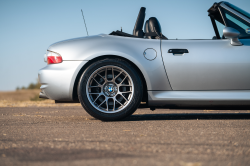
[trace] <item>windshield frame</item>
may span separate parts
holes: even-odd
[[[225,3],[226,2],[221,2],[220,7],[232,13],[238,17],[249,23],[250,23],[250,18],[249,18],[244,15],[240,13],[236,10],[232,8],[227,6]],[[223,16],[222,16],[222,17],[226,18]]]
[[[234,10],[241,14],[250,19],[250,13],[249,13],[242,9],[228,2],[224,2],[225,5]]]
[[[241,33],[239,38],[242,39],[246,38],[250,38],[250,34],[245,33],[245,29],[237,23],[233,21],[228,18],[227,18],[226,14],[230,15],[240,22],[250,27],[250,19],[244,15],[240,13],[234,9],[230,7],[229,7],[224,3],[231,4],[227,2],[222,2],[220,5],[220,7],[218,7],[221,12],[221,15],[225,22],[224,22],[226,27],[232,27],[236,29]]]
[[[246,30],[236,22],[227,18],[226,15],[226,13],[232,17],[234,17],[239,23],[247,25],[250,27],[250,19],[244,15],[243,15],[234,9],[229,7],[223,1],[219,3],[214,3],[213,6],[208,9],[208,16],[210,16],[213,26],[215,33],[217,39],[225,39],[223,34],[223,36],[222,37],[219,31],[219,27],[216,22],[217,21],[226,27],[231,27],[236,29],[239,30],[242,35],[240,35],[240,37],[241,39],[246,38],[250,39],[250,35],[247,35],[250,33],[244,32],[248,30],[246,28]],[[246,33],[248,34],[245,34]]]

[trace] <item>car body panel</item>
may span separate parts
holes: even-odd
[[[62,56],[63,62],[58,64],[52,64],[48,65],[39,71],[39,79],[42,85],[41,88],[43,97],[59,101],[73,101],[73,87],[78,83],[76,78],[81,74],[81,69],[91,62],[95,62],[96,59],[107,56],[116,58],[120,57],[127,60],[137,66],[145,79],[148,93],[148,106],[162,106],[174,104],[180,105],[185,104],[200,105],[235,105],[239,104],[246,105],[250,105],[250,39],[239,39],[243,45],[239,46],[234,46],[230,44],[230,39],[225,39],[219,36],[215,26],[213,22],[215,18],[211,17],[217,40],[163,40],[162,36],[156,33],[160,39],[154,39],[142,38],[138,38],[132,35],[130,37],[102,34],[93,36],[89,36],[66,40],[52,44],[48,49]],[[223,8],[236,16],[250,23],[250,19],[229,7],[222,2],[213,5],[210,9],[212,14],[219,11],[216,16],[222,15],[220,8]],[[168,52],[169,49],[187,49],[188,52],[181,55],[174,55]],[[221,23],[226,26],[225,20],[220,20]],[[213,10],[215,6],[219,6],[217,11]]]
[[[210,106],[225,105],[229,106],[236,105],[250,105],[250,90],[238,90],[236,91],[148,91],[148,101],[149,106],[166,106],[170,105],[185,106]]]
[[[173,90],[241,90],[250,90],[250,39],[243,39],[239,40],[243,43],[243,46],[232,46],[229,39],[222,40],[162,40],[162,52],[164,63],[169,80]],[[169,49],[173,49],[175,48],[187,49],[190,53],[185,53],[182,55],[175,55],[171,53],[167,53]]]
[[[73,100],[72,96],[73,92],[73,88],[76,77],[83,65],[87,63],[87,61],[65,61],[62,63],[48,65],[43,68],[39,70],[38,75],[39,80],[42,86],[40,88],[43,93],[49,98],[53,100],[66,101],[72,101]]]
[[[127,38],[116,36],[102,34],[97,36],[89,37],[79,38],[56,43],[51,46],[47,49],[59,53],[63,58],[63,60],[83,60],[87,61],[99,57],[107,55],[113,55],[122,57],[129,60],[135,64],[141,71],[147,83],[147,90],[172,90],[166,75],[162,60],[160,46],[160,40],[147,39],[147,40],[139,38]],[[152,48],[156,51],[157,55],[154,60],[148,60],[143,56],[144,51],[149,48]]]

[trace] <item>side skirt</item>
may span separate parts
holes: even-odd
[[[148,106],[151,107],[157,107],[176,106],[234,106],[238,105],[245,106],[250,106],[250,90],[232,90],[230,91],[148,91]]]

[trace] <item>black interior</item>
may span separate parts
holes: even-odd
[[[149,33],[149,30],[148,27],[149,29],[148,24],[149,20],[148,19],[145,23],[144,30],[145,33]],[[147,37],[150,38],[150,36]]]
[[[133,32],[133,35],[139,37],[139,38],[143,38],[144,36],[143,30],[142,30],[144,22],[145,17],[145,13],[146,9],[145,7],[141,7],[141,8],[138,15],[135,25]]]
[[[144,33],[143,30],[143,26],[145,18],[145,13],[146,9],[145,7],[141,7],[133,30],[133,35],[119,31],[113,31],[110,35],[122,36],[127,37],[132,37],[154,39],[167,39],[162,33],[161,27],[159,21],[154,17],[149,18],[145,23],[144,28]]]
[[[158,18],[152,17],[150,18],[148,18],[150,19],[146,21],[144,28],[145,36],[150,39],[167,39],[162,33],[161,26],[158,20],[156,19]]]
[[[144,32],[143,30],[143,26],[145,18],[145,13],[146,9],[145,7],[141,7],[133,30],[133,34],[132,35],[118,30],[113,32],[109,34],[112,35],[128,37],[132,37],[150,39],[164,39],[166,40],[169,39],[162,34],[161,26],[159,22],[156,17],[151,17],[147,20],[146,21],[144,27]],[[221,2],[217,3],[214,3],[208,10],[209,15],[215,32],[215,36],[211,39],[225,39],[224,35],[220,36],[215,20],[227,27],[231,27],[234,28],[240,32],[240,34],[239,38],[241,39],[246,38],[250,38],[250,35],[246,33],[245,29],[243,29],[233,22],[226,18],[225,13],[233,17],[235,17],[235,19],[240,19],[239,17],[234,16],[234,14],[227,11],[220,7]],[[246,25],[250,25],[250,24],[241,19],[242,23],[243,21]]]

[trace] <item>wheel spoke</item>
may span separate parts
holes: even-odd
[[[130,87],[128,91],[126,87],[125,89],[123,88],[121,89],[125,91],[120,91],[120,87],[122,87],[121,85],[119,88],[119,92],[122,93],[129,93],[133,92]],[[127,87],[129,86],[124,86]]]
[[[106,108],[108,112],[108,100],[106,100],[106,104],[107,108]]]
[[[106,100],[106,99],[97,107],[99,108]]]
[[[127,101],[128,101],[121,93],[120,95]]]
[[[95,103],[97,100],[101,95],[99,94],[96,99],[95,99],[93,103]]]
[[[93,79],[94,81],[98,83],[98,85],[100,85],[101,87],[101,85],[94,77]]]
[[[125,106],[119,102],[119,101],[115,99],[120,105]]]
[[[96,74],[99,75],[106,83],[106,79],[98,73]]]
[[[114,82],[120,75],[121,73],[122,75],[122,70],[114,79]]]
[[[124,92],[120,92],[123,93],[131,93],[133,91],[126,91]]]
[[[115,99],[113,97],[113,111],[115,111]]]
[[[120,85],[124,82],[127,77],[127,74],[124,78],[119,84]]]

